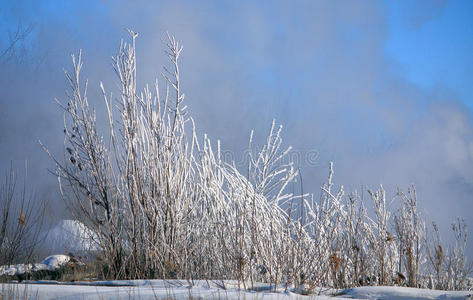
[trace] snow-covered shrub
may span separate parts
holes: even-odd
[[[61,191],[78,221],[86,225],[101,254],[104,276],[111,278],[127,278],[235,279],[245,288],[259,281],[269,282],[274,287],[281,283],[303,286],[310,290],[317,286],[344,287],[367,285],[420,284],[422,258],[423,224],[417,217],[415,191],[411,190],[406,194],[399,192],[402,207],[393,217],[382,185],[377,191],[368,190],[374,209],[371,215],[357,192],[345,196],[343,186],[335,189],[333,181],[333,163],[330,164],[328,181],[321,188],[320,198],[315,200],[313,195],[303,193],[302,177],[287,158],[291,148],[282,148],[281,127],[272,124],[265,142],[257,149],[251,132],[248,147],[248,164],[246,170],[239,170],[234,161],[227,161],[222,157],[220,141],[214,145],[207,136],[197,137],[193,119],[187,113],[180,78],[179,63],[182,47],[173,37],[168,36],[166,51],[171,66],[164,69],[165,88],[163,92],[157,82],[151,89],[148,85],[142,92],[137,90],[135,40],[138,35],[130,30],[131,44],[122,42],[113,64],[119,83],[118,98],[113,98],[100,83],[107,113],[108,129],[106,133],[98,132],[97,117],[87,95],[87,83],[80,80],[82,57],[73,57],[73,73],[66,73],[70,86],[67,103],[61,104],[65,114],[64,162],[55,159]],[[460,245],[450,266],[452,270],[461,270],[464,247]],[[452,271],[457,281],[467,272]],[[290,192],[296,184],[300,186],[300,195]],[[407,283],[404,274],[407,270]]]
[[[286,259],[274,261],[290,243],[294,227],[291,219],[281,207],[296,197],[286,192],[287,185],[295,180],[297,173],[291,164],[284,165],[280,163],[289,150],[281,150],[280,129],[272,125],[267,142],[259,153],[250,152],[249,177],[243,176],[232,162],[221,161],[219,143],[216,153],[206,135],[200,143],[194,131],[193,120],[186,115],[186,108],[183,104],[184,96],[181,89],[178,61],[182,48],[173,37],[169,37],[166,52],[171,62],[172,70],[165,68],[164,76],[167,83],[165,97],[161,96],[157,82],[152,93],[148,87],[139,94],[136,89],[135,33],[130,31],[132,44],[121,43],[118,55],[114,59],[114,69],[120,81],[120,93],[118,102],[110,98],[101,84],[108,114],[109,132],[105,138],[98,132],[95,111],[90,107],[86,92],[87,82],[83,88],[79,78],[82,65],[81,54],[77,60],[73,56],[73,74],[66,73],[71,89],[68,102],[63,107],[66,115],[65,132],[65,162],[56,161],[62,192],[71,205],[77,218],[91,229],[98,245],[103,251],[110,277],[121,278],[155,277],[208,278],[239,278],[243,281],[256,275],[287,279],[287,272]],[[256,271],[259,265],[268,272]]]
[[[455,237],[455,245],[452,247],[450,247],[446,263],[446,269],[447,285],[446,289],[457,290],[462,289],[466,284],[469,276],[473,270],[473,264],[467,261],[467,258],[465,254],[466,246],[468,235],[465,220],[458,218],[456,222],[452,223],[452,230]]]
[[[422,246],[424,230],[424,222],[420,219],[416,210],[417,208],[417,197],[415,189],[413,187],[409,189],[407,194],[399,190],[397,195],[401,198],[401,207],[398,214],[394,218],[394,228],[398,239],[399,263],[398,272],[402,273],[402,263],[404,263],[404,268],[407,273],[407,283],[409,287],[417,287],[420,279],[420,264],[423,259]]]
[[[465,221],[459,218],[452,225],[452,232],[455,238],[455,244],[447,248],[442,242],[437,224],[433,221],[432,226],[433,229],[431,235],[430,240],[426,239],[425,243],[428,266],[430,273],[430,288],[449,290],[456,290],[469,289],[471,286],[470,277],[473,272],[473,265],[466,257],[465,252],[468,235]]]
[[[446,286],[446,282],[444,282],[444,269],[446,256],[441,239],[438,226],[434,221],[432,224],[433,229],[432,236],[429,241],[427,236],[425,237],[426,253],[428,260],[429,265],[431,268],[431,280],[432,282],[430,288],[440,289],[444,289]],[[435,277],[435,283],[433,282]]]

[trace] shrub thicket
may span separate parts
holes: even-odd
[[[73,59],[72,74],[65,72],[70,85],[68,102],[61,105],[65,113],[65,128],[64,161],[55,160],[61,189],[77,219],[87,225],[102,253],[103,269],[106,277],[123,279],[144,278],[237,279],[245,287],[257,281],[269,282],[274,286],[281,283],[314,286],[347,287],[363,285],[387,285],[430,286],[434,288],[455,289],[463,285],[469,270],[464,254],[466,234],[462,221],[453,227],[458,240],[454,248],[446,249],[437,237],[432,244],[417,210],[417,197],[414,188],[396,193],[400,209],[392,211],[387,203],[384,189],[368,190],[374,210],[370,214],[357,193],[345,195],[343,187],[336,188],[333,183],[333,167],[330,163],[328,182],[322,186],[320,199],[315,200],[312,194],[291,194],[291,188],[299,178],[292,162],[287,162],[290,148],[282,148],[281,126],[271,125],[266,141],[255,151],[252,132],[249,139],[247,168],[242,172],[233,161],[223,161],[218,141],[215,147],[206,135],[201,139],[196,136],[193,119],[186,114],[178,64],[182,46],[172,37],[168,36],[165,52],[171,63],[169,68],[164,68],[165,91],[161,93],[157,81],[153,88],[147,86],[142,92],[137,92],[135,41],[137,34],[130,30],[131,44],[122,43],[112,63],[119,82],[118,99],[114,100],[100,83],[107,112],[108,131],[105,136],[98,131],[96,114],[87,97],[87,80],[84,85],[79,78],[82,65],[81,54]]]

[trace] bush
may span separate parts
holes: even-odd
[[[44,202],[40,202],[34,197],[27,195],[26,178],[21,192],[17,192],[17,178],[12,166],[9,171],[4,177],[0,186],[0,266],[9,266],[13,264],[26,263],[34,261],[35,252],[41,240],[41,235],[46,207]]]
[[[330,164],[328,182],[322,186],[320,199],[315,201],[313,195],[303,193],[302,179],[292,162],[286,162],[290,148],[282,148],[281,127],[272,122],[266,141],[256,152],[251,132],[249,141],[248,165],[244,176],[232,161],[222,160],[220,141],[214,146],[205,134],[201,141],[196,135],[194,120],[186,114],[178,61],[183,48],[174,38],[168,35],[165,52],[172,66],[164,69],[165,92],[161,93],[157,81],[153,90],[147,86],[142,92],[137,92],[135,42],[137,34],[129,30],[131,44],[122,42],[114,62],[114,69],[120,83],[118,100],[114,101],[100,83],[107,112],[108,130],[105,136],[98,131],[97,117],[87,98],[87,82],[81,83],[82,56],[73,57],[72,74],[65,73],[70,85],[68,102],[61,105],[65,114],[65,161],[55,159],[61,191],[77,219],[89,228],[101,253],[103,277],[121,279],[148,278],[220,279],[237,279],[245,288],[256,281],[270,282],[273,286],[282,283],[313,287],[318,286],[345,287],[372,284],[394,285],[402,283],[403,272],[407,271],[407,284],[411,286],[426,285],[421,268],[423,225],[416,210],[416,190],[410,189],[407,195],[399,191],[397,198],[401,198],[401,208],[392,218],[383,187],[368,191],[373,204],[375,218],[368,217],[367,209],[356,192],[345,197],[343,186],[336,189],[333,183],[333,165]],[[290,192],[299,183],[301,192],[298,196]],[[459,257],[464,252],[451,252]]]

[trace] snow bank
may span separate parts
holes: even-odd
[[[8,266],[0,266],[0,275],[7,275],[12,276],[24,274],[26,272],[34,272],[44,270],[54,271],[64,265],[70,261],[70,257],[66,255],[58,254],[60,255],[51,255],[44,259],[41,263],[35,264],[20,264]]]
[[[191,287],[188,282],[180,280],[164,281],[166,280],[134,280],[132,281],[112,281],[100,282],[101,284],[105,283],[108,286],[97,285],[98,282],[89,282],[85,287],[76,282],[72,283],[46,284],[44,283],[53,283],[43,281],[42,284],[31,284],[31,281],[28,285],[18,284],[13,286],[18,292],[19,298],[23,297],[26,289],[28,299],[32,296],[36,299],[82,299],[127,299],[138,299],[142,300],[149,299],[211,299],[215,300],[222,299],[228,300],[245,299],[249,300],[256,299],[268,300],[299,299],[306,299],[329,300],[334,298],[327,296],[303,296],[289,292],[281,292],[275,293],[265,292],[245,291],[237,288],[237,283],[233,281],[225,281],[226,290],[221,287],[221,282],[217,281],[195,281]]]
[[[369,286],[371,287],[360,287],[343,290],[337,295],[351,298],[368,299],[397,300],[403,299],[418,300],[432,299],[453,300],[457,300],[473,299],[473,291],[446,291],[423,289],[400,287],[393,287],[381,286],[375,287]]]
[[[11,285],[18,291],[18,295],[23,296],[26,289],[28,296],[33,295],[39,299],[57,299],[61,298],[74,299],[203,299],[262,299],[266,300],[281,299],[313,299],[318,300],[341,299],[379,299],[383,300],[402,299],[422,300],[433,299],[451,300],[462,299],[473,299],[471,291],[454,292],[398,287],[362,287],[342,290],[335,294],[332,290],[325,290],[325,295],[312,295],[304,296],[290,292],[286,292],[282,289],[276,293],[267,292],[269,285],[265,284],[258,284],[258,292],[239,289],[236,281],[195,281],[191,283],[181,280],[133,280],[129,281],[108,281],[64,283],[51,281],[29,282],[26,286],[22,284]],[[221,288],[224,283],[225,289]]]
[[[51,255],[44,259],[39,265],[43,265],[48,270],[55,270],[64,265],[70,261],[70,256],[66,255]]]

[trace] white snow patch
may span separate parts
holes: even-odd
[[[54,270],[64,265],[70,261],[70,257],[67,255],[63,255],[59,254],[61,255],[52,255],[45,258],[40,264],[40,265],[44,265],[48,270]]]
[[[59,254],[57,255],[51,255],[44,259],[41,263],[35,264],[20,264],[8,266],[0,266],[0,275],[7,275],[11,276],[24,274],[26,272],[33,272],[43,270],[47,270],[51,271],[55,270],[69,262],[70,257],[66,255]]]

